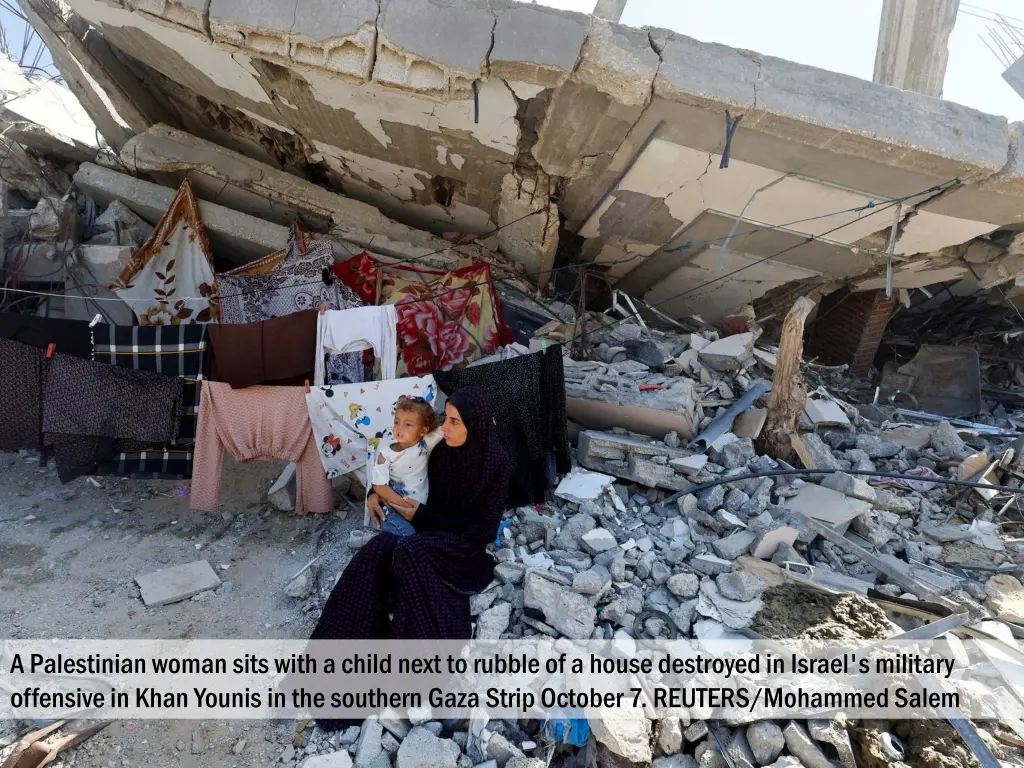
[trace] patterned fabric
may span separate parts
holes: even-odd
[[[398,346],[396,329],[397,317],[394,305],[359,307],[341,311],[328,310],[317,314],[315,366],[313,382],[318,385],[326,383],[326,362],[331,354],[341,354],[364,350],[372,350],[376,360],[380,380],[397,379]]]
[[[217,278],[221,310],[221,322],[231,324],[257,322],[319,307],[324,304],[330,309],[345,309],[363,306],[363,302],[349,287],[334,279],[329,286],[324,281],[325,270],[329,276],[334,260],[331,244],[326,240],[314,240],[306,251],[301,251],[297,239],[293,239],[286,255],[278,268],[268,273],[251,276],[221,274]]]
[[[41,349],[6,339],[0,339],[0,428],[0,451],[13,451],[21,449],[43,450],[41,425],[41,394],[43,390],[45,363],[45,352]]]
[[[436,390],[433,378],[427,376],[418,378],[396,379],[377,382],[344,386],[313,386],[305,397],[310,421],[322,464],[329,479],[363,467],[377,448],[385,432],[393,426],[394,407],[401,396],[422,397],[432,404],[435,402]]]
[[[147,242],[137,251],[112,287],[116,294],[132,307],[141,325],[178,325],[182,323],[202,323],[216,321],[218,312],[214,288],[213,258],[197,202],[186,179]]]
[[[352,384],[366,382],[372,378],[372,374],[367,374],[367,367],[363,360],[364,356],[362,352],[351,352],[353,353],[331,354],[326,355],[325,376],[325,384]]]
[[[365,252],[334,266],[335,274],[356,291],[365,302],[376,304],[395,304],[398,311],[399,359],[398,376],[420,375],[437,370],[448,371],[493,353],[502,345],[514,341],[514,335],[502,316],[500,303],[491,281],[490,266],[486,263],[467,266],[450,272],[423,269],[404,265],[391,265],[375,260]],[[380,279],[380,298],[377,302],[377,280]]]
[[[467,443],[458,449],[442,444],[431,455],[428,472],[430,491],[427,504],[420,507],[412,518],[416,533],[402,538],[383,531],[360,549],[343,572],[326,603],[311,639],[468,639],[472,636],[469,597],[485,588],[493,577],[494,559],[486,552],[486,544],[494,539],[502,514],[509,479],[507,459],[498,443],[486,397],[478,391],[466,391],[454,400],[467,425]],[[354,724],[345,720],[317,719],[324,730],[334,730]]]
[[[148,372],[132,370],[57,354],[47,366],[42,413],[42,424],[46,443],[53,446],[60,480],[65,483],[78,476],[93,471],[96,465],[120,453],[123,442],[154,444],[165,444],[176,438],[181,416],[183,383],[180,378]]]
[[[191,448],[175,449],[165,449],[123,451],[116,457],[100,463],[95,474],[100,475],[111,475],[136,479],[166,480],[171,479],[190,479],[193,473],[193,452]]]
[[[302,387],[280,387],[256,386],[234,390],[226,383],[203,381],[194,463],[195,467],[190,498],[191,509],[216,512],[219,504],[219,487],[225,451],[241,462],[276,459],[296,463],[296,513],[327,513],[333,510],[333,493],[331,484],[324,474],[313,439]]]
[[[511,462],[511,477],[507,508],[543,502],[545,491],[553,485],[546,467],[549,454],[554,454],[557,472],[564,473],[571,469],[565,409],[564,373],[560,346],[542,352],[456,371],[435,374],[439,386],[448,396],[466,387],[478,387],[487,393],[494,411],[499,436]]]
[[[177,439],[162,448],[125,451],[118,457],[101,465],[96,474],[108,474],[171,478],[190,478],[192,473],[192,451],[181,448],[195,443],[200,393],[199,381],[203,378],[207,344],[207,329],[205,325],[151,326],[115,326],[99,324],[94,329],[94,357],[96,361],[132,369],[181,377],[183,381],[182,410]]]

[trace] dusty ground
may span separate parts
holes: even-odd
[[[265,492],[281,470],[279,463],[225,466],[219,515],[189,511],[187,497],[170,496],[180,482],[101,479],[102,489],[82,478],[62,487],[52,467],[40,468],[36,455],[0,454],[0,635],[18,639],[47,638],[307,638],[318,616],[319,606],[352,553],[345,542],[359,515],[303,517],[275,510],[264,503]],[[295,736],[294,722],[145,721],[136,723],[117,722],[53,765],[82,767],[133,766],[189,768],[271,765]],[[135,575],[204,558],[230,586],[177,604],[147,610],[139,596]],[[317,586],[321,595],[301,600],[286,597],[283,590],[293,575],[319,553]],[[72,496],[66,503],[39,496],[45,491]],[[0,720],[1,738],[10,723]],[[232,751],[243,738],[245,743],[237,755]]]

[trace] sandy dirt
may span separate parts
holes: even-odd
[[[884,612],[871,602],[853,594],[833,596],[787,583],[770,589],[763,594],[764,607],[753,621],[752,629],[765,637],[776,639],[798,638],[824,640],[850,640],[882,638],[888,636],[888,624]]]
[[[52,467],[41,468],[35,455],[0,454],[0,635],[16,639],[59,638],[107,639],[254,638],[307,638],[335,579],[353,554],[346,544],[349,531],[361,522],[361,515],[300,516],[275,510],[265,502],[265,493],[284,465],[271,462],[251,465],[225,464],[219,514],[189,511],[188,498],[170,495],[183,482],[100,479],[101,489],[82,477],[62,487]],[[276,763],[283,750],[297,739],[295,722],[200,721],[117,722],[53,764],[58,767],[165,766],[178,768],[264,766]],[[225,584],[217,590],[180,603],[149,609],[142,603],[134,576],[199,559],[207,559]],[[291,577],[318,554],[316,592],[306,599],[290,599],[283,592]],[[12,722],[0,720],[0,738],[11,735]],[[65,502],[45,498],[49,493],[72,497]]]

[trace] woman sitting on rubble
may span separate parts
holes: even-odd
[[[428,463],[429,494],[425,505],[408,498],[408,507],[394,507],[417,531],[403,538],[383,531],[372,539],[352,558],[329,598],[311,639],[467,639],[471,638],[470,596],[483,590],[492,580],[494,561],[485,546],[494,540],[505,506],[509,480],[509,459],[500,443],[487,395],[477,387],[456,391],[447,402],[442,443],[433,450]],[[379,498],[375,493],[367,500],[371,516],[379,528],[383,515]]]

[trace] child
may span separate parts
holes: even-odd
[[[422,504],[426,502],[428,494],[427,465],[430,452],[442,440],[442,431],[436,424],[438,419],[430,403],[422,398],[403,397],[396,403],[393,429],[383,435],[379,445],[378,455],[370,473],[373,490],[379,496],[384,514],[381,530],[400,536],[415,534],[413,525],[390,507],[405,498],[411,498]]]

